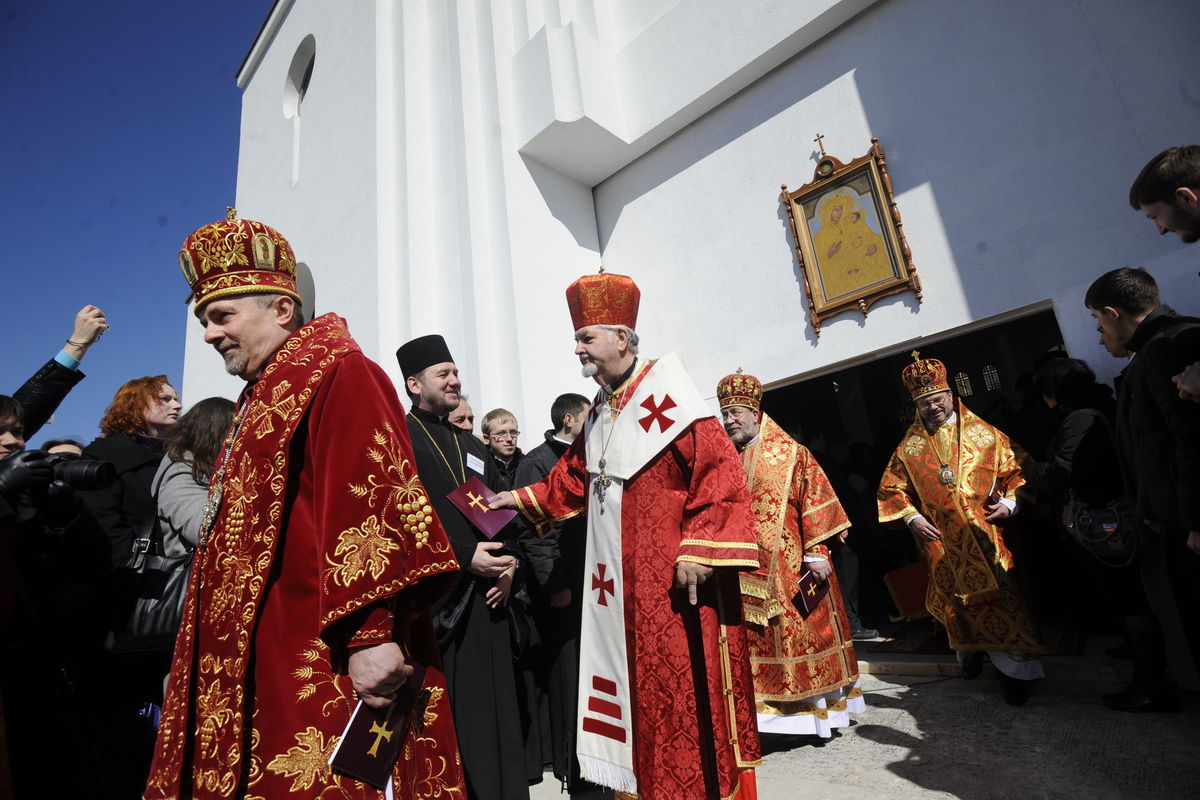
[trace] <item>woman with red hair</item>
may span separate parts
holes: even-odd
[[[134,540],[152,529],[158,514],[151,490],[153,480],[164,453],[165,439],[176,428],[181,404],[165,374],[134,379],[120,386],[99,424],[102,435],[85,449],[85,456],[113,463],[118,477],[108,488],[80,493],[110,542],[112,572],[108,590],[113,628],[120,629],[132,605],[137,585],[133,571],[128,568]],[[169,665],[170,649],[159,652],[114,652],[104,660],[99,679],[106,691],[97,701],[106,727],[101,736],[103,782],[114,797],[138,797],[148,776],[162,691],[161,677]]]
[[[84,450],[87,457],[113,463],[119,478],[107,489],[87,492],[84,496],[91,512],[110,539],[112,566],[121,569],[129,562],[133,541],[155,517],[156,509],[151,494],[151,484],[164,450],[165,439],[176,427],[181,406],[176,392],[164,374],[130,380],[119,388],[99,424],[102,435]]]

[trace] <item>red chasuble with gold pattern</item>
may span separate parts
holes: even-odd
[[[735,569],[754,567],[757,549],[750,520],[745,475],[731,442],[715,417],[698,418],[623,484],[620,520],[625,643],[631,684],[633,746],[638,795],[647,800],[707,800],[705,772],[713,773],[721,798],[739,794],[739,775],[760,762],[745,631]],[[518,506],[540,531],[577,514],[596,499],[587,460],[586,435],[579,436],[543,482],[516,491]],[[644,405],[629,403],[652,364],[645,364],[605,402],[598,397],[595,413],[635,414],[649,431],[660,414],[671,415],[665,400]],[[684,593],[672,590],[676,563],[682,559],[717,567],[711,579],[701,587],[698,619]],[[614,582],[596,573],[585,577],[586,602],[601,602]]]
[[[823,712],[805,700],[852,684],[858,677],[857,661],[836,573],[829,576],[830,589],[807,619],[791,603],[804,570],[804,555],[829,557],[826,543],[851,525],[823,470],[805,447],[797,443],[766,414],[762,415],[759,437],[741,451],[746,470],[758,540],[760,569],[741,575],[741,580],[758,714],[787,715]]]
[[[349,647],[396,641],[429,670],[392,780],[396,798],[466,796],[438,652],[426,609],[458,566],[417,475],[400,405],[388,376],[362,354],[340,318],[325,314],[291,336],[240,401],[232,442],[212,484],[223,486],[219,513],[197,551],[145,798],[302,798],[382,800],[384,792],[331,770],[328,761],[357,701],[349,679],[344,674]]]
[[[1010,653],[1036,653],[1044,649],[1022,591],[1012,575],[1013,557],[1004,542],[1001,528],[985,520],[989,494],[1011,499],[1025,482],[1009,437],[971,412],[956,397],[957,417],[930,434],[918,417],[906,433],[883,474],[877,497],[880,522],[906,520],[920,512],[941,532],[941,541],[916,540],[931,570],[926,602],[929,613],[946,628],[951,646],[957,650],[992,650]]]

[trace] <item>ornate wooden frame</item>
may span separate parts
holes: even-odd
[[[878,139],[873,137],[871,149],[863,156],[846,163],[824,153],[815,168],[813,181],[792,192],[782,184],[780,200],[786,208],[808,301],[810,320],[818,337],[822,320],[855,308],[866,315],[871,305],[885,297],[911,290],[920,303],[922,299],[921,287],[904,233],[883,151]],[[846,225],[829,229],[840,235],[835,243],[822,242],[830,261],[839,252],[844,252],[836,269],[818,255],[816,239],[821,229],[814,233],[811,223],[823,213],[828,204],[830,217],[836,212],[839,220],[829,220],[829,225],[838,225],[849,215]],[[840,233],[852,224],[864,224],[854,234]],[[833,203],[835,195],[855,204],[847,211],[845,202]],[[870,227],[872,211],[879,230]],[[886,264],[878,257],[883,254],[887,256]]]

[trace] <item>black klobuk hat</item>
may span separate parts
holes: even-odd
[[[437,334],[431,334],[414,339],[401,346],[396,352],[396,356],[403,375],[406,379],[417,374],[432,365],[447,362],[453,362],[454,360],[443,337]]]

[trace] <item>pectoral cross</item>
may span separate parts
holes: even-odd
[[[483,501],[482,496],[477,495],[472,492],[468,491],[466,496],[470,499],[469,507],[476,507],[481,509],[485,514],[490,510]]]
[[[202,515],[199,542],[201,548],[206,548],[208,537],[214,526],[223,498],[223,492],[224,468],[222,467],[215,485],[209,493]]]
[[[600,504],[600,513],[604,514],[604,502],[607,490],[611,483],[611,479],[606,472],[606,459],[602,458],[599,460],[600,474],[593,480],[593,491]]]
[[[387,716],[384,720],[383,724],[376,722],[371,725],[369,732],[375,734],[375,739],[372,745],[367,752],[373,757],[377,756],[379,744],[382,738],[390,742],[394,732],[386,726],[389,721],[395,705],[389,707]]]

